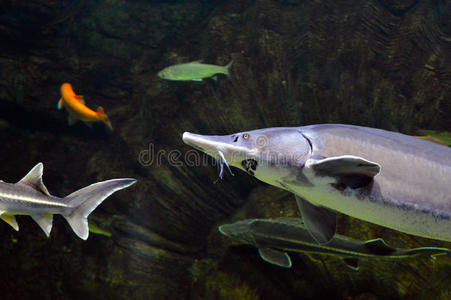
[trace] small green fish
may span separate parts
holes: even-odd
[[[202,79],[211,77],[217,74],[222,74],[226,75],[230,78],[230,68],[233,62],[233,58],[226,66],[221,66],[209,64],[204,64],[200,61],[196,61],[188,63],[182,64],[173,65],[165,68],[158,73],[158,77],[166,80],[177,81],[202,81]],[[212,78],[215,79],[215,77]]]

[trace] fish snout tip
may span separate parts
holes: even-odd
[[[157,73],[157,77],[161,79],[166,79],[166,76],[164,70],[162,70]]]
[[[133,185],[137,182],[137,179],[133,178],[119,178],[115,179],[111,179],[110,181],[118,184],[124,188],[129,187]]]
[[[205,152],[207,152],[206,151],[203,146],[203,142],[201,138],[200,140],[198,135],[187,132],[184,132],[182,136],[182,139],[184,143],[200,151]]]
[[[183,142],[187,143],[187,141],[188,141],[191,134],[192,133],[186,132],[184,132],[182,136],[182,138]]]
[[[230,232],[228,232],[227,227],[227,225],[220,225],[222,226],[218,226],[218,232],[222,234],[222,235],[229,236],[230,236]]]

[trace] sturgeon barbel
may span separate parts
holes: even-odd
[[[286,127],[262,129],[222,136],[197,135],[186,132],[182,135],[184,142],[210,155],[244,171],[267,183],[294,193],[302,217],[309,231],[318,243],[326,243],[332,239],[336,230],[336,211],[363,220],[413,235],[447,241],[451,241],[451,148],[398,133],[377,129],[350,125],[334,124],[322,124],[300,127]]]
[[[0,181],[0,218],[4,220],[16,230],[20,230],[14,215],[30,215],[38,224],[48,237],[52,228],[53,214],[61,214],[67,220],[73,230],[81,239],[86,240],[89,234],[88,223],[87,218],[90,213],[109,196],[115,192],[130,186],[137,181],[131,178],[127,178],[113,179],[92,184],[73,193],[63,198],[50,195],[42,180],[43,168],[43,163],[38,163],[29,173],[18,182],[14,184]]]

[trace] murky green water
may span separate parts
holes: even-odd
[[[77,203],[64,200],[60,210],[34,212],[40,226],[28,215],[15,216],[20,230],[15,232],[12,215],[25,212],[1,204],[12,193],[0,188],[0,211],[5,222],[1,223],[0,259],[3,267],[0,283],[3,299],[416,299],[451,299],[450,255],[431,258],[426,255],[397,259],[359,258],[359,271],[352,270],[337,256],[289,252],[292,268],[283,268],[261,260],[257,247],[223,235],[217,229],[219,225],[257,218],[301,217],[292,193],[257,180],[251,172],[258,172],[260,165],[248,160],[241,167],[249,173],[235,168],[226,154],[222,163],[183,142],[182,133],[189,132],[205,135],[223,135],[263,128],[335,123],[373,127],[444,143],[443,168],[449,168],[451,119],[450,6],[446,1],[274,1],[26,1],[2,1],[0,10],[0,179],[8,183],[17,183],[39,162],[44,163],[43,182],[51,195],[63,198],[90,184],[116,178],[135,178],[137,182],[110,195],[89,215],[89,236],[86,241],[78,237],[67,221]],[[338,213],[336,233],[360,241],[382,238],[391,247],[399,249],[426,247],[451,248],[450,242],[410,235]],[[50,203],[20,191],[12,205],[23,204],[27,208]],[[170,81],[156,75],[166,67],[195,62],[171,70]],[[39,180],[33,178],[27,186],[44,196]],[[48,239],[43,230],[49,224],[48,213],[54,213],[52,227]],[[70,83],[73,91],[61,92],[62,83]],[[447,195],[443,201],[443,212],[449,207]],[[217,180],[221,164],[223,168],[223,180]],[[230,69],[221,68],[233,60]],[[232,165],[230,173],[224,161]],[[56,106],[63,95],[59,111]]]

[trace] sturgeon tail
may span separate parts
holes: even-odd
[[[89,232],[87,217],[91,212],[109,196],[115,192],[130,186],[136,182],[136,179],[128,178],[121,178],[119,179],[113,179],[92,184],[73,193],[64,198],[64,200],[71,208],[66,212],[63,215],[70,225],[73,230],[81,239],[85,240],[88,238]]]

